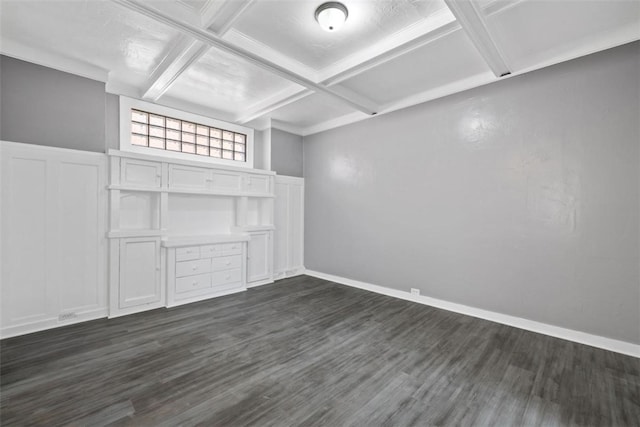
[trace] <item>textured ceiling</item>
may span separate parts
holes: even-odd
[[[7,55],[107,82],[108,91],[262,128],[274,123],[284,129],[304,135],[369,117],[372,112],[380,114],[494,81],[506,70],[514,75],[640,39],[640,0],[469,0],[342,0],[349,9],[349,18],[339,33],[322,32],[312,14],[321,1],[289,0],[0,0],[1,34],[0,52]]]

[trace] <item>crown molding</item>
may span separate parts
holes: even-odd
[[[296,85],[292,85],[255,104],[250,107],[236,118],[237,123],[246,123],[252,121],[261,117],[276,109],[280,108],[305,97],[314,92]]]
[[[105,83],[109,80],[109,71],[89,63],[60,55],[51,53],[40,49],[25,45],[3,36],[0,45],[0,51],[3,55],[61,71]]]

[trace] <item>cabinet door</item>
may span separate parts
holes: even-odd
[[[258,194],[270,193],[270,176],[265,175],[261,175],[247,174],[246,179],[245,192],[250,193],[260,193]]]
[[[211,180],[211,171],[205,168],[193,167],[171,164],[169,167],[169,188],[174,189],[201,190],[206,190]]]
[[[243,176],[238,173],[222,171],[218,170],[214,170],[212,174],[212,179],[210,189],[216,191],[220,191],[239,192],[241,189],[241,177]]]
[[[251,238],[248,244],[247,282],[249,283],[270,278],[271,272],[271,263],[270,236],[271,232],[267,231],[268,232],[255,232],[249,233]]]
[[[160,188],[162,184],[162,162],[156,162],[133,159],[122,158],[121,161],[121,172],[120,181],[121,185],[151,188]]]
[[[161,302],[160,259],[160,238],[132,238],[120,240],[120,262],[119,285],[119,309],[134,307]]]

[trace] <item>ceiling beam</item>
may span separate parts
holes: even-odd
[[[385,48],[376,49],[376,53],[360,61],[354,61],[352,66],[336,68],[333,73],[325,75],[320,83],[333,88],[343,81],[356,76],[384,63],[424,46],[455,31],[460,30],[460,26],[453,17],[438,16],[435,23],[425,22],[422,28],[423,30],[418,36],[414,35],[396,44],[390,48],[386,47],[387,43],[383,41]],[[306,89],[299,89],[293,93],[289,91],[283,91],[267,100],[259,103],[248,111],[240,115],[237,120],[240,123],[246,123],[312,94],[314,93]],[[344,87],[333,89],[339,91],[347,91]],[[397,38],[398,34],[392,37]]]
[[[185,35],[180,35],[169,52],[161,62],[151,76],[143,91],[143,99],[154,102],[164,95],[173,84],[191,65],[199,60],[210,47]]]
[[[511,70],[496,44],[492,38],[488,30],[482,14],[477,8],[472,0],[444,0],[446,4],[458,21],[495,76],[500,77],[510,74]]]
[[[181,75],[202,57],[210,49],[209,45],[184,34],[181,34],[168,53],[158,66],[145,86],[142,98],[154,102],[163,96]],[[203,8],[202,25],[204,29],[209,28],[215,30],[217,35],[222,37],[231,27],[245,10],[252,4],[255,0],[245,0],[231,3],[235,8],[222,13],[219,3],[209,0]],[[223,21],[216,25],[221,18],[224,17]],[[210,28],[214,26],[219,28]]]
[[[300,89],[298,85],[291,85],[291,86],[277,93],[263,101],[257,103],[252,106],[246,111],[236,117],[235,122],[240,124],[244,124],[261,117],[268,113],[297,101],[315,92],[305,88]]]
[[[292,82],[311,90],[327,94],[358,110],[371,115],[376,114],[377,106],[372,103],[365,104],[354,100],[350,97],[336,92],[323,85],[314,82],[309,79],[292,72],[277,64],[267,60],[251,52],[234,45],[215,35],[194,25],[178,20],[162,12],[137,0],[111,0],[115,3],[125,7],[130,10],[140,13],[158,22],[163,23],[210,46],[237,56],[252,64],[264,69]]]

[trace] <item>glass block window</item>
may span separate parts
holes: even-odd
[[[242,162],[246,162],[247,144],[247,138],[245,134],[217,128],[134,109],[131,109],[131,143],[134,145],[211,157]]]

